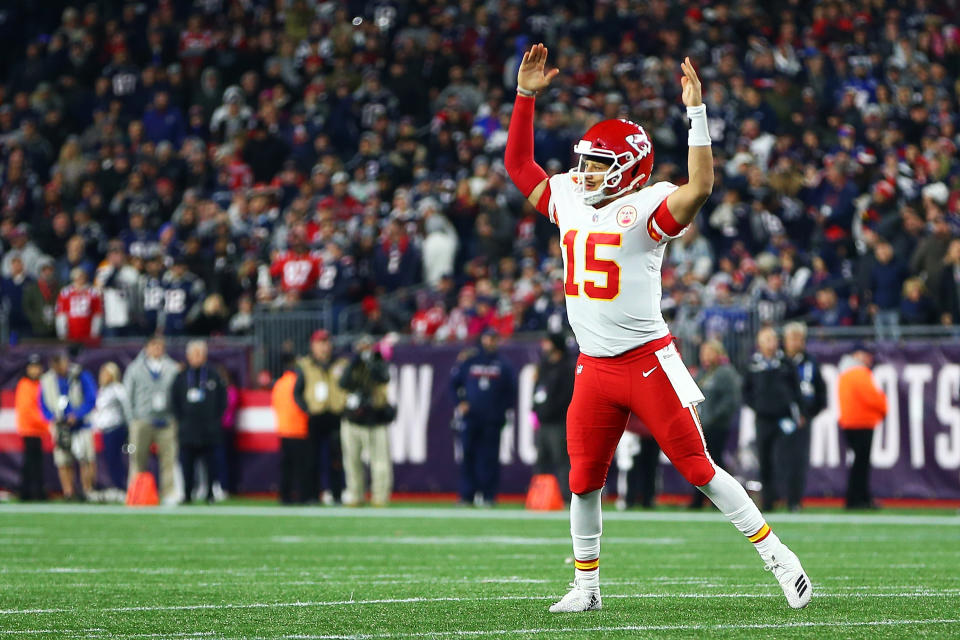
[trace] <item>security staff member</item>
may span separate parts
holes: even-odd
[[[843,357],[839,364],[840,373],[837,384],[839,415],[838,422],[847,447],[853,451],[854,457],[849,473],[846,500],[846,509],[874,508],[870,483],[870,459],[874,429],[885,418],[888,408],[886,395],[878,386],[872,374],[873,354],[864,344],[855,344],[851,353]]]
[[[462,427],[461,437],[462,455],[459,503],[492,506],[495,501],[499,482],[499,454],[501,430],[505,423],[506,411],[515,405],[517,383],[513,367],[498,353],[499,335],[493,328],[487,328],[481,335],[480,348],[461,354],[462,360],[451,372],[451,388]]]
[[[307,470],[305,463],[308,443],[308,414],[305,406],[299,405],[294,393],[297,377],[295,360],[291,355],[286,362],[284,374],[274,384],[271,395],[271,404],[275,414],[278,433],[281,445],[281,475],[279,499],[282,504],[290,504],[306,501],[308,481]]]
[[[40,354],[29,354],[23,377],[17,383],[15,394],[15,415],[18,434],[22,437],[24,454],[21,474],[20,497],[21,501],[38,500],[45,500],[47,496],[44,489],[42,439],[49,430],[49,422],[44,418],[37,401],[40,390],[40,377],[43,373],[43,366]]]
[[[307,407],[308,419],[308,447],[305,463],[309,476],[306,488],[308,502],[315,502],[319,499],[321,475],[325,480],[324,503],[334,504],[341,501],[344,484],[343,462],[340,436],[341,418],[345,406],[346,396],[339,383],[346,366],[346,359],[333,359],[329,331],[318,329],[311,335],[310,354],[297,360],[296,380],[294,392],[298,405]]]
[[[219,473],[216,451],[222,437],[222,419],[227,407],[226,385],[216,370],[208,362],[208,348],[205,340],[195,339],[187,343],[186,350],[187,366],[177,374],[170,391],[171,412],[178,426],[178,440],[184,484],[183,504],[189,504],[193,498],[196,463],[201,460],[206,472],[206,502],[214,502],[213,484]]]
[[[747,405],[753,409],[756,415],[756,427],[763,509],[771,510],[778,497],[775,473],[775,454],[777,443],[784,435],[788,435],[805,424],[799,408],[801,394],[795,366],[779,348],[779,339],[774,329],[768,327],[758,331],[757,341],[758,350],[751,360],[745,382],[744,395]]]
[[[789,511],[799,511],[805,492],[809,461],[810,439],[810,426],[814,418],[827,407],[826,386],[820,372],[819,364],[806,351],[806,326],[799,322],[791,322],[784,327],[784,352],[796,367],[800,391],[800,399],[799,406],[803,424],[795,431],[783,438],[782,446],[785,453],[782,460],[782,466],[786,480],[787,503]]]
[[[569,356],[565,336],[561,333],[552,333],[541,341],[542,356],[537,368],[537,376],[533,399],[533,409],[540,425],[534,436],[537,453],[535,468],[537,474],[550,473],[556,475],[564,500],[570,500],[569,481],[570,464],[566,443],[566,413],[572,397],[575,378],[575,360]]]

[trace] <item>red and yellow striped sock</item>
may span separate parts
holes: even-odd
[[[576,560],[576,558],[574,562],[575,568],[579,571],[590,572],[598,570],[599,562],[599,558],[595,558],[591,560]]]
[[[776,550],[780,543],[779,538],[772,531],[768,524],[764,523],[753,535],[747,535],[748,540],[752,543],[757,551],[763,559],[767,560]]]
[[[754,544],[760,543],[766,539],[771,533],[771,529],[768,524],[764,523],[760,529],[756,533],[747,536],[749,541]]]

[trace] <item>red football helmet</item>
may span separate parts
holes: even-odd
[[[643,128],[634,122],[623,119],[610,119],[599,122],[588,130],[574,148],[574,152],[580,155],[577,169],[571,171],[575,177],[575,192],[580,194],[586,204],[591,205],[644,185],[651,175],[654,157],[652,142]],[[603,174],[603,185],[594,191],[587,191],[585,177],[591,173],[584,170],[587,159],[611,165]]]

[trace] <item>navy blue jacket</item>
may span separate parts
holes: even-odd
[[[499,426],[504,423],[506,411],[515,406],[517,391],[516,375],[512,366],[498,353],[488,353],[480,348],[469,353],[466,358],[457,364],[451,372],[451,390],[456,404],[462,401],[468,402],[470,407],[464,418],[467,423],[491,423]]]
[[[900,304],[902,286],[907,274],[905,266],[899,261],[894,259],[887,263],[876,263],[871,270],[872,302],[883,310],[896,310]]]

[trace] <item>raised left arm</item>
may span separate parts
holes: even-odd
[[[701,84],[688,56],[680,66],[684,74],[681,79],[682,89],[682,99],[687,108],[687,113],[691,126],[688,139],[689,150],[688,157],[688,167],[689,179],[687,184],[681,186],[666,199],[667,206],[672,216],[681,228],[693,221],[701,207],[711,194],[714,183],[713,162],[711,142],[707,126],[706,109],[702,102]]]

